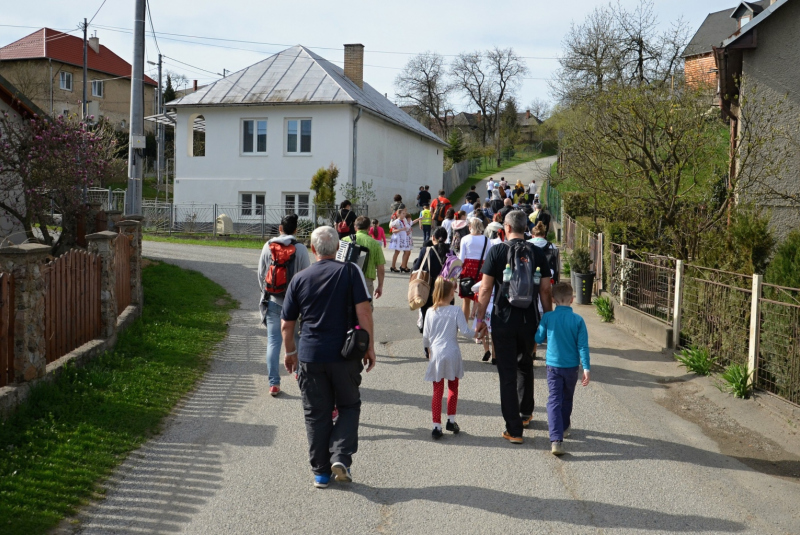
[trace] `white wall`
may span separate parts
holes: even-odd
[[[311,178],[318,169],[335,163],[340,171],[340,177],[347,177],[350,173],[352,126],[350,106],[332,106],[311,105],[305,106],[224,107],[191,109],[179,108],[176,129],[176,170],[175,203],[201,203],[238,204],[238,192],[266,192],[266,204],[282,204],[282,193],[312,193],[310,189]],[[288,118],[312,118],[312,155],[284,155],[286,134],[284,120]],[[267,155],[241,155],[241,120],[245,118],[267,118]],[[197,114],[202,114],[206,124],[205,157],[192,157],[188,156],[189,120]]]
[[[443,168],[443,146],[428,139],[397,126],[369,113],[363,113],[358,125],[358,152],[357,173],[359,182],[373,180],[378,199],[370,204],[370,217],[385,218],[389,216],[390,205],[395,194],[400,194],[405,204],[415,211],[416,197],[420,185],[429,185],[432,197],[436,198],[438,190],[442,188]]]
[[[179,108],[176,129],[176,162],[175,203],[239,204],[239,192],[266,192],[265,204],[281,205],[284,193],[314,193],[310,189],[311,176],[320,168],[335,163],[341,172],[337,183],[337,197],[340,202],[339,185],[351,182],[352,131],[356,110],[348,105],[283,106]],[[429,140],[364,111],[358,125],[358,182],[372,180],[379,200],[370,203],[369,216],[387,218],[393,196],[399,192],[410,207],[414,206],[419,186],[428,184],[434,197],[442,184],[443,147]],[[285,155],[285,118],[312,118],[312,155]],[[267,117],[267,156],[241,155],[241,120],[245,118],[262,118]],[[190,122],[198,114],[202,114],[206,124],[205,157],[189,157]]]

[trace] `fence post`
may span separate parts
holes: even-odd
[[[754,274],[752,284],[750,330],[749,337],[749,344],[748,365],[747,370],[749,374],[748,387],[752,388],[754,383],[757,372],[758,357],[760,340],[759,341],[760,329],[760,301],[762,294],[762,289],[763,275],[758,274]]]
[[[168,231],[168,235],[171,236],[172,229],[173,225],[173,204],[169,204],[169,218]]]
[[[46,376],[45,302],[45,284],[42,270],[45,260],[52,250],[49,246],[38,244],[23,244],[18,246],[6,247],[0,250],[0,270],[12,274],[14,278],[14,311],[8,321],[13,321],[14,336],[13,359],[14,380],[17,384]]]
[[[118,223],[120,233],[131,237],[130,279],[131,289],[131,305],[141,305],[143,302],[143,290],[141,278],[141,242],[142,238],[141,225],[142,216],[128,216],[126,220]]]
[[[102,263],[101,274],[101,321],[100,338],[111,339],[116,333],[117,315],[116,282],[115,249],[112,241],[117,237],[117,233],[109,231],[103,231],[86,236],[89,252],[99,255]]]
[[[317,216],[316,203],[315,203],[311,205],[312,215],[312,233],[317,227]]]
[[[674,300],[673,307],[673,349],[677,349],[680,345],[681,317],[683,282],[684,266],[682,260],[676,260],[675,275]]]
[[[602,232],[598,234],[597,243],[598,255],[600,260],[597,267],[597,271],[596,278],[598,282],[598,293],[604,289],[603,277],[604,273],[604,261],[605,257],[604,252],[604,236]]]
[[[620,257],[621,259],[619,269],[622,275],[620,281],[620,305],[625,307],[625,284],[627,276],[627,272],[625,268],[625,264],[627,253],[627,246],[623,244],[621,247],[621,252]]]

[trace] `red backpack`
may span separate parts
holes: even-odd
[[[296,255],[296,249],[295,245],[296,241],[292,240],[289,245],[278,242],[273,242],[269,244],[270,254],[270,259],[265,278],[265,290],[267,294],[284,296],[293,275],[294,260]]]

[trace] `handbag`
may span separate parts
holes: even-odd
[[[362,360],[369,349],[370,339],[369,333],[365,330],[361,329],[357,322],[357,316],[355,312],[355,307],[352,296],[352,271],[349,271],[351,283],[348,289],[347,306],[348,327],[350,327],[346,334],[345,341],[341,351],[341,356],[346,360]],[[347,270],[351,269],[348,264]]]
[[[460,296],[465,298],[469,297],[473,297],[475,295],[472,289],[476,282],[473,277],[464,277],[459,279]],[[479,273],[484,261],[484,256],[485,252],[489,239],[484,237],[485,241],[482,250],[480,263],[478,269]]]
[[[408,299],[410,310],[417,310],[426,304],[430,295],[430,287],[429,258],[431,247],[429,247],[420,265],[419,269],[413,272],[410,277],[408,295]],[[423,270],[427,264],[428,271]]]

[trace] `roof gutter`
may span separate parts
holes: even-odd
[[[351,181],[354,189],[357,185],[356,181],[357,171],[357,131],[358,123],[361,117],[363,109],[359,106],[357,114],[353,121],[353,146],[352,169],[352,177]]]

